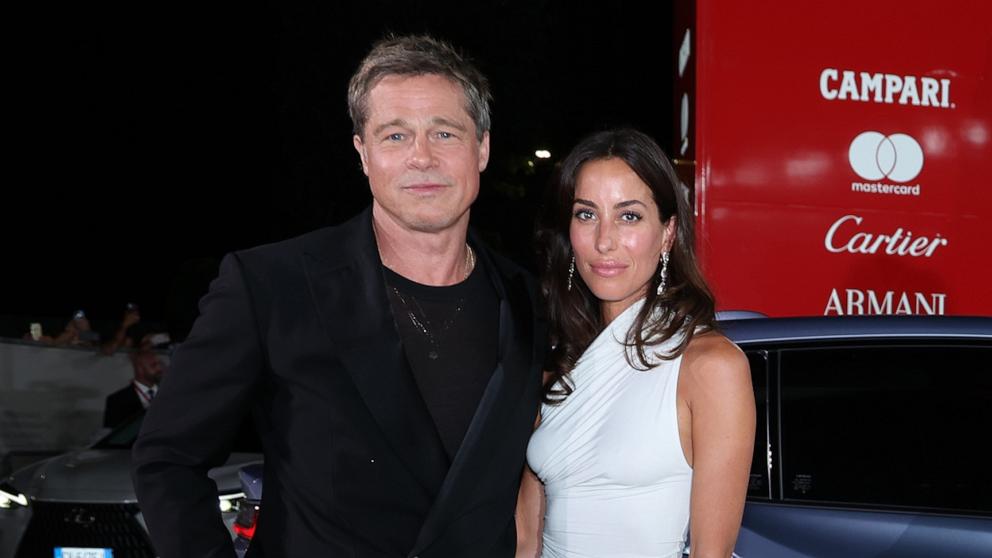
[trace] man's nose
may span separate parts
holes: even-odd
[[[418,135],[413,142],[408,163],[411,168],[420,169],[425,169],[432,168],[436,163],[432,147],[427,137]]]

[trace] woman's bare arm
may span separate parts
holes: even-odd
[[[744,354],[726,338],[715,333],[694,338],[684,356],[682,366],[685,384],[685,394],[691,417],[691,458],[693,474],[690,508],[691,554],[693,558],[727,558],[732,554],[741,522],[749,476],[755,433],[755,404],[748,363]]]
[[[517,539],[516,558],[540,558],[543,527],[543,520],[545,509],[545,495],[543,485],[531,469],[525,464],[521,480],[515,516]],[[535,431],[540,422],[540,415],[539,414],[534,424]]]

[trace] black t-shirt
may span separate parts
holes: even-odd
[[[455,457],[498,360],[498,298],[481,262],[464,282],[442,287],[422,285],[384,268],[390,303],[407,358],[422,396],[433,419],[443,444],[450,458]]]

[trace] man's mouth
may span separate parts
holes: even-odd
[[[403,186],[402,190],[415,194],[427,195],[436,193],[448,187],[446,184],[437,182],[420,182]]]

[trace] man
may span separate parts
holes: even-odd
[[[132,353],[130,357],[132,362],[133,374],[133,381],[128,385],[106,397],[103,422],[104,428],[114,428],[134,416],[144,412],[149,408],[165,368],[161,357],[149,349],[142,349]]]
[[[219,519],[215,488],[205,472],[225,462],[228,444],[245,412],[251,409],[265,450],[264,494],[249,557],[465,557],[513,556],[515,541],[513,513],[527,443],[539,402],[543,331],[535,311],[537,289],[525,272],[492,253],[467,232],[469,216],[489,154],[489,88],[484,76],[449,46],[427,36],[382,40],[364,60],[349,84],[349,108],[354,124],[354,143],[374,197],[372,208],[347,223],[288,241],[228,255],[201,306],[201,315],[187,340],[173,356],[171,369],[134,447],[134,475],[140,503],[158,553],[165,558],[233,555],[230,539]]]

